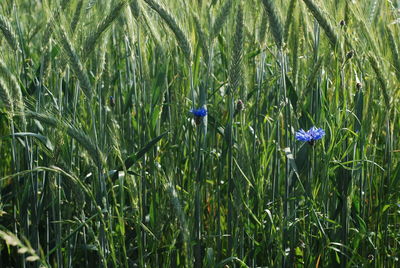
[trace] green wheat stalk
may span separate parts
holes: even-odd
[[[11,115],[12,117],[14,110],[14,102],[11,93],[3,79],[0,78],[0,99],[3,103]]]
[[[259,28],[259,34],[258,32],[259,38],[259,40],[261,43],[264,42],[265,37],[267,29],[268,17],[267,12],[266,14],[265,8],[262,13],[261,20]]]
[[[135,18],[138,19],[141,14],[141,8],[138,0],[132,0],[131,2],[130,0],[130,5],[131,11]]]
[[[77,128],[66,122],[63,122],[55,118],[45,114],[28,111],[26,113],[26,117],[35,119],[41,122],[50,126],[59,128],[60,130],[64,130],[67,134],[78,142],[82,147],[86,149],[89,154],[96,163],[100,163],[104,162],[104,158],[103,153],[99,150],[98,146],[93,143],[90,137],[81,130]]]
[[[71,28],[71,32],[74,33],[81,17],[83,2],[83,0],[79,0],[79,2],[77,4],[73,17],[70,28]]]
[[[332,25],[330,24],[329,20],[324,13],[313,1],[314,0],[303,0],[307,7],[313,15],[318,22],[320,26],[324,29],[324,31],[328,38],[331,44],[334,48],[336,47],[338,43],[338,39],[337,35],[333,29]]]
[[[388,36],[389,45],[392,55],[393,63],[395,70],[396,77],[399,82],[400,80],[400,59],[398,51],[398,47],[396,43],[396,40],[390,27],[388,25],[386,28]]]
[[[16,51],[19,51],[20,46],[19,45],[18,39],[13,28],[12,27],[10,23],[4,16],[0,14],[0,29],[4,36],[6,40],[12,49]]]
[[[183,31],[179,26],[177,22],[171,14],[158,3],[156,1],[152,0],[143,0],[155,11],[156,11],[173,32],[179,45],[183,52],[187,61],[190,63],[192,54],[191,49],[190,43],[188,39]]]
[[[209,50],[207,44],[209,39],[205,32],[203,30],[199,19],[197,15],[195,14],[193,14],[193,18],[195,23],[195,28],[197,36],[199,40],[200,45],[202,49],[204,59],[207,61],[209,60]]]
[[[121,1],[115,5],[107,16],[99,23],[94,32],[89,35],[84,42],[83,46],[82,55],[84,59],[87,59],[104,33],[118,17],[120,14],[123,8],[127,5],[127,1]]]
[[[81,87],[86,96],[90,99],[92,97],[92,93],[91,86],[89,78],[85,72],[81,61],[78,55],[72,45],[69,39],[66,31],[61,27],[60,28],[58,32],[60,42],[62,47],[66,53],[67,58],[71,66],[71,67],[78,79]]]
[[[295,6],[297,1],[295,0],[291,0],[288,9],[286,19],[284,27],[284,31],[283,38],[284,39],[286,43],[289,35],[289,29],[293,19],[294,12]]]
[[[212,26],[211,37],[213,39],[218,35],[224,25],[227,20],[228,16],[230,13],[230,11],[232,8],[233,1],[231,0],[227,0],[224,5],[223,5],[214,22]]]
[[[21,114],[22,122],[24,131],[26,128],[27,123],[24,114],[24,104],[22,92],[18,82],[16,78],[10,71],[2,60],[0,58],[0,76],[2,76],[4,80],[5,84],[4,86],[12,89],[11,91],[11,95],[15,102],[14,102],[18,112]]]
[[[377,61],[375,57],[373,55],[369,55],[368,57],[369,63],[370,61],[371,66],[375,73],[378,81],[381,87],[382,92],[384,99],[385,104],[388,109],[390,108],[390,98],[389,96],[386,82],[387,80],[383,74],[383,73],[380,66],[379,66]]]
[[[229,75],[230,85],[230,91],[236,91],[242,78],[242,69],[241,62],[242,64],[243,44],[243,26],[244,28],[243,19],[243,11],[241,7],[238,8],[236,19],[236,28],[234,38],[233,46],[233,50],[231,64]]]
[[[270,0],[262,0],[265,10],[268,16],[270,28],[276,44],[278,47],[282,47],[283,43],[283,27],[281,21],[274,3],[274,1]]]

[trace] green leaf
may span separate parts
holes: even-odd
[[[286,84],[288,92],[288,97],[292,105],[295,112],[297,111],[297,107],[298,97],[293,85],[289,77],[286,74],[285,80],[286,78]]]
[[[124,161],[126,169],[128,169],[134,164],[142,157],[157,143],[166,135],[167,135],[168,132],[165,132],[152,140],[146,144],[143,148],[141,148],[138,152],[131,155]],[[124,170],[124,168],[125,167],[121,166],[117,168],[116,172],[113,173],[113,178],[116,177],[116,173],[117,175],[119,170],[120,171]]]
[[[33,137],[39,140],[42,144],[46,146],[46,148],[52,152],[54,149],[54,147],[51,142],[47,137],[40,134],[33,133],[29,132],[18,132],[20,133],[15,133],[8,136],[10,137],[14,136],[15,137]]]
[[[382,214],[383,213],[392,206],[388,204],[384,205],[384,206],[382,210]]]

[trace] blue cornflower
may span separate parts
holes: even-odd
[[[196,124],[198,125],[202,122],[202,118],[206,116],[207,114],[207,110],[204,108],[201,108],[197,109],[191,109],[190,112],[194,115]]]
[[[312,145],[314,145],[314,143],[315,141],[320,139],[325,135],[325,131],[321,128],[316,128],[314,125],[313,127],[308,130],[309,131],[305,131],[302,129],[301,128],[298,132],[297,131],[295,136],[297,140],[301,141],[305,141]]]
[[[207,115],[207,110],[203,108],[198,108],[200,109],[191,109],[190,111],[194,116],[199,117],[203,117]]]

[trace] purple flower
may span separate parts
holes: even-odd
[[[301,129],[297,132],[296,133],[295,138],[300,141],[304,141],[309,143],[309,144],[313,145],[315,141],[320,139],[325,135],[325,131],[321,128],[316,128],[314,125],[313,127],[308,130],[309,131],[303,131],[305,130]]]

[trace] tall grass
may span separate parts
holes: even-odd
[[[327,1],[309,0],[191,1],[163,0],[105,1],[0,1],[0,194],[0,267],[232,267],[399,267],[400,158],[399,125],[399,17],[397,1]],[[308,129],[314,125],[326,130],[326,136],[313,145],[295,140],[295,132],[301,128]],[[209,114],[200,120],[188,112],[194,108],[206,108]]]

